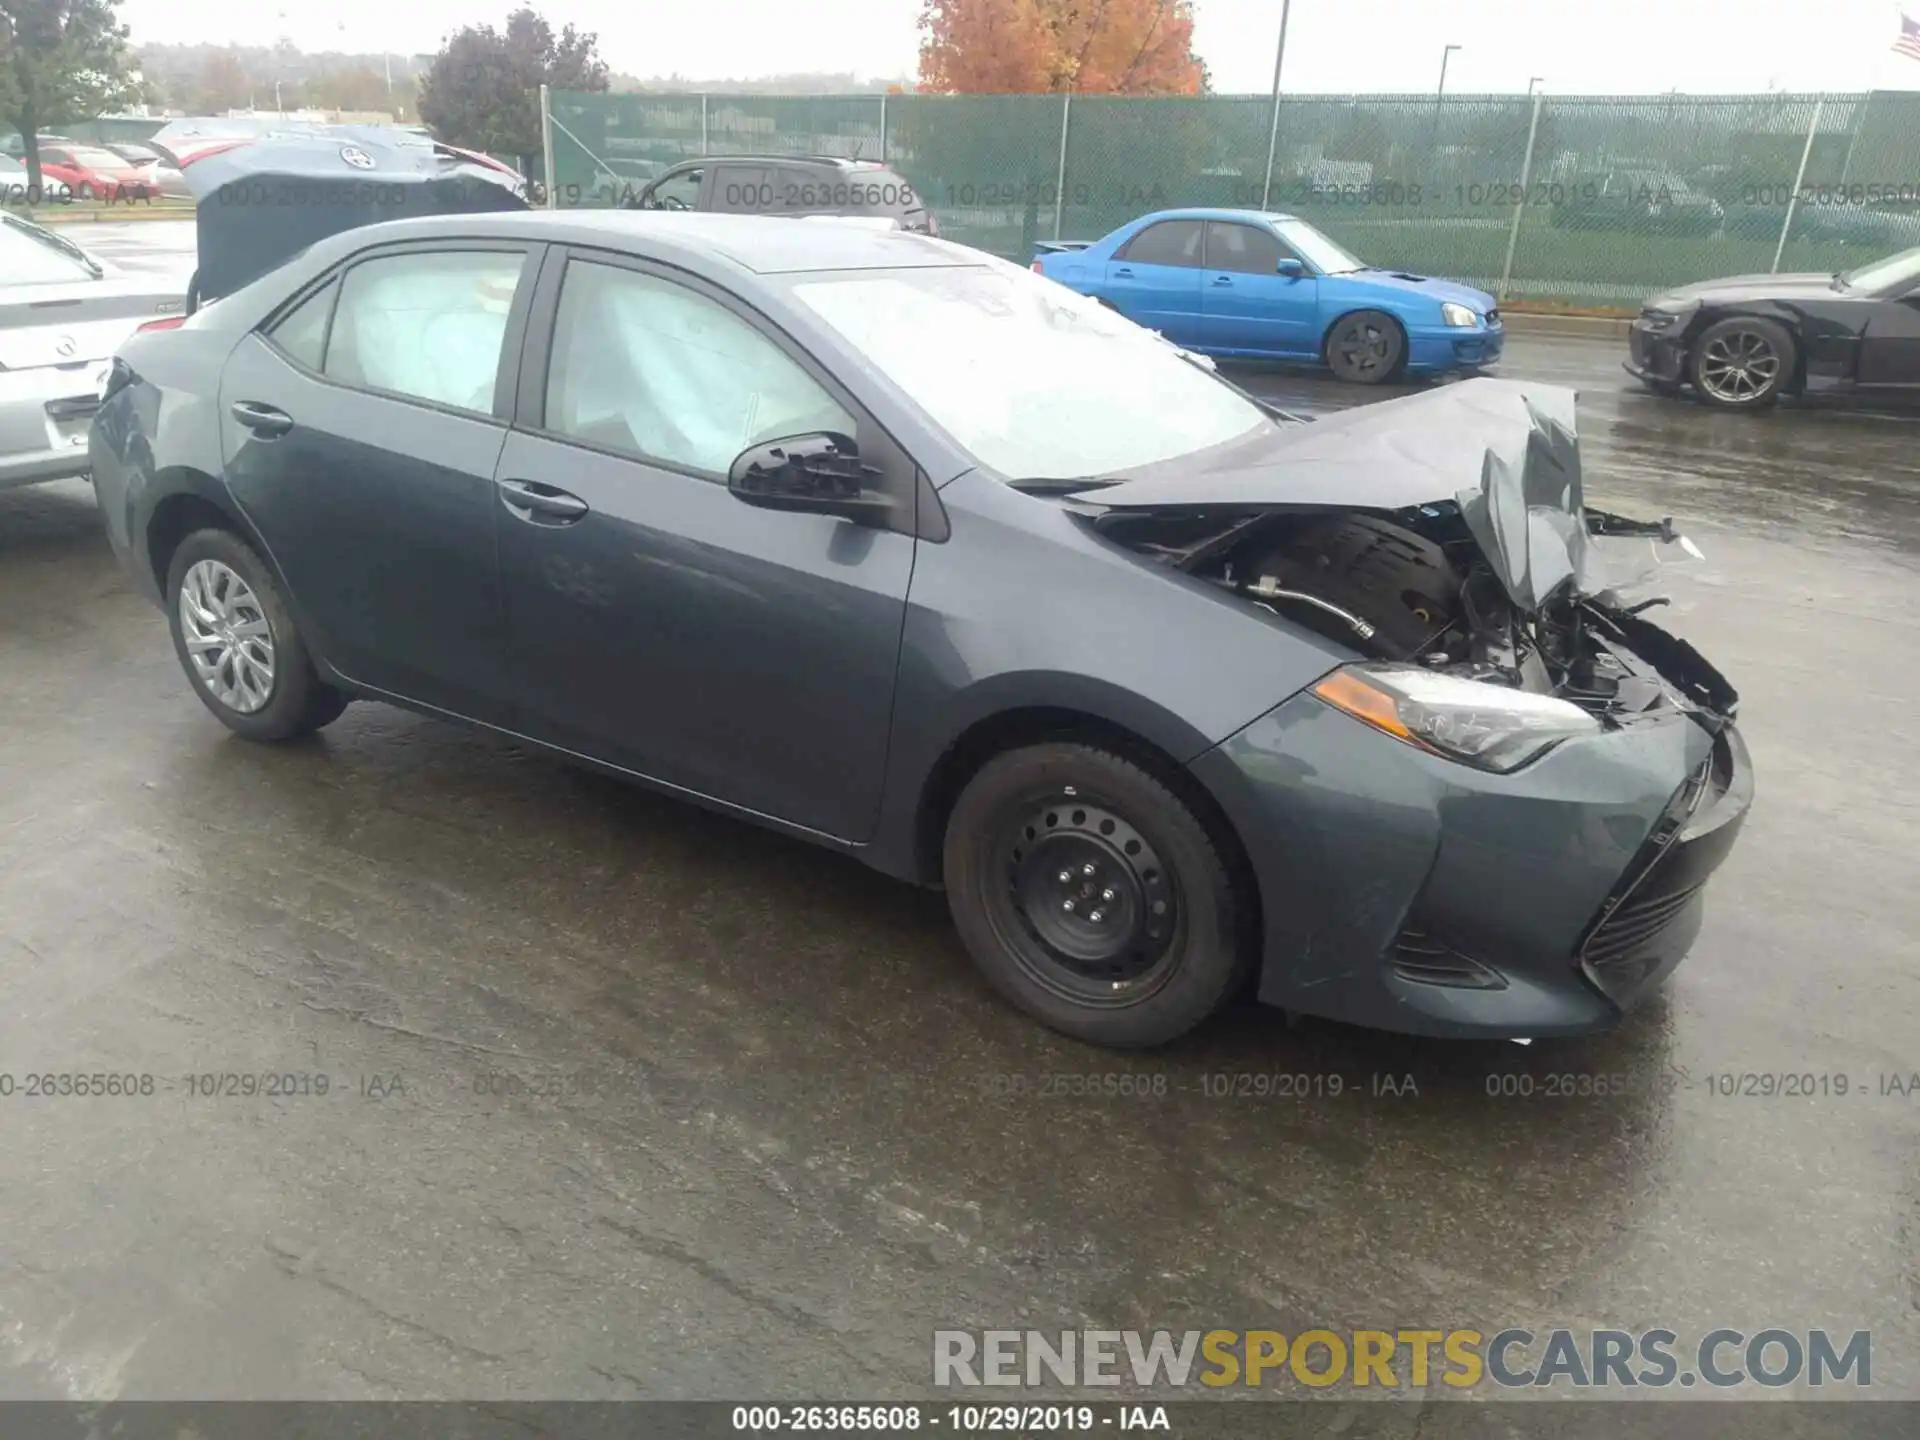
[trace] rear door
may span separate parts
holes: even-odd
[[[485,722],[511,726],[494,531],[494,470],[506,436],[513,375],[540,246],[451,240],[365,251],[291,309],[239,343],[226,365],[220,398],[227,481],[279,565],[318,651],[348,678],[390,694]]]
[[[1920,389],[1920,287],[1901,298],[1883,299],[1875,304],[1861,343],[1858,380],[1861,385],[1906,389]]]
[[[1102,295],[1117,310],[1138,323],[1158,331],[1177,344],[1199,344],[1204,227],[1198,220],[1168,220],[1149,225],[1126,242],[1107,264]]]
[[[1236,222],[1208,221],[1206,229],[1204,278],[1201,289],[1202,316],[1199,343],[1206,348],[1271,354],[1306,355],[1318,350],[1318,280],[1313,274],[1280,275],[1277,268],[1280,260],[1301,258],[1269,228]]]

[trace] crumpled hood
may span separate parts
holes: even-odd
[[[1477,378],[1266,432],[1256,440],[1154,467],[1120,483],[1083,492],[1075,499],[1103,509],[1267,508],[1400,510],[1455,503],[1489,563],[1516,605],[1530,614],[1569,579],[1583,590],[1593,551],[1584,508],[1573,389],[1521,381]]]

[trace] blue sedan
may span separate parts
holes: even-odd
[[[1342,380],[1371,385],[1404,376],[1476,371],[1499,360],[1505,336],[1494,296],[1458,283],[1371,268],[1310,224],[1292,215],[1225,209],[1183,209],[1156,212],[1130,222],[1097,242],[1049,242],[1040,245],[1031,269],[1107,305],[1187,349],[1218,356],[1323,362]]]

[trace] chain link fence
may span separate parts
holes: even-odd
[[[888,162],[928,198],[945,236],[1024,262],[1040,239],[1093,240],[1148,210],[1194,205],[1283,210],[1306,217],[1374,265],[1459,278],[1517,301],[1598,309],[1632,305],[1661,288],[1722,275],[1780,270],[1836,271],[1920,242],[1920,93],[1708,97],[1284,96],[1217,96],[1183,99],[1050,95],[988,96],[865,95],[826,97],[558,93],[551,97],[558,204],[609,205],[636,193],[665,167],[688,157],[745,153],[830,154]]]

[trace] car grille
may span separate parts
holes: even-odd
[[[1700,892],[1701,884],[1671,890],[1660,884],[1661,862],[1667,858],[1678,835],[1700,805],[1714,779],[1720,746],[1695,768],[1673,796],[1624,881],[1609,900],[1580,950],[1581,959],[1599,968],[1638,958],[1684,913]]]
[[[1396,939],[1391,967],[1400,978],[1417,983],[1455,988],[1504,989],[1507,982],[1496,972],[1436,939],[1418,922],[1408,924]]]
[[[1590,965],[1603,967],[1636,957],[1676,921],[1701,892],[1697,886],[1675,892],[1644,897],[1630,897],[1615,908],[1592,933],[1584,950],[1584,957]]]

